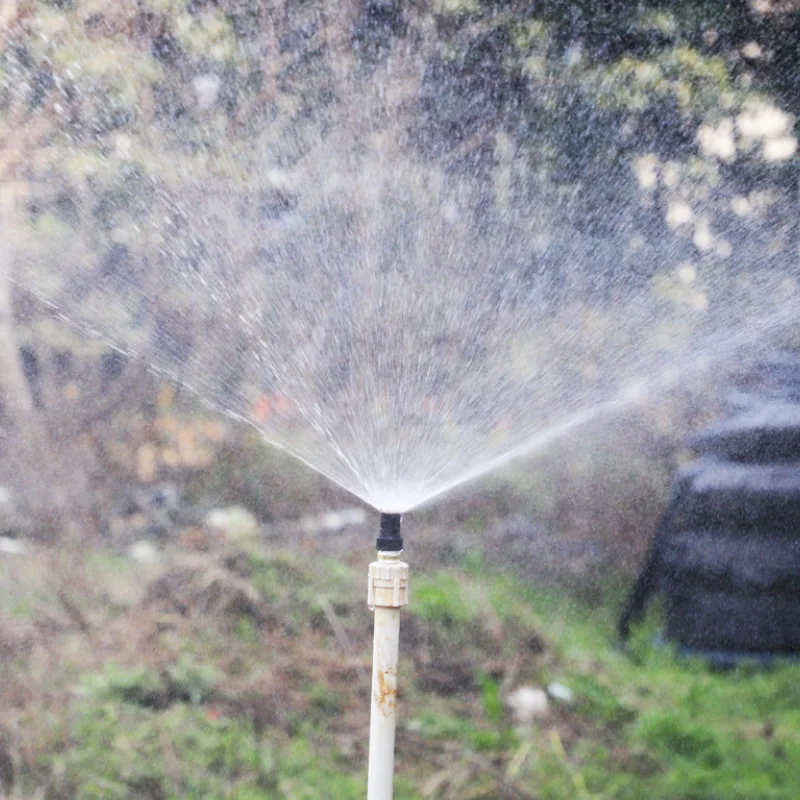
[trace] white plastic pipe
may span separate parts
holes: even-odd
[[[368,781],[368,800],[393,800],[394,753],[397,698],[397,673],[399,646],[400,608],[408,603],[408,565],[399,560],[400,552],[378,552],[378,561],[369,565],[368,605],[374,610],[374,633]]]

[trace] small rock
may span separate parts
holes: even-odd
[[[8,533],[17,534],[24,530],[26,527],[20,515],[14,499],[13,493],[8,487],[0,486],[0,534],[4,534]]]
[[[193,80],[192,84],[196,94],[198,105],[200,109],[206,109],[215,104],[218,98],[221,86],[221,79],[218,75],[211,73],[196,76]]]
[[[301,522],[304,529],[307,533],[329,532],[338,532],[350,526],[359,526],[365,524],[367,517],[367,512],[361,508],[353,507],[329,511],[317,517],[307,517]]]
[[[366,520],[367,515],[365,510],[360,508],[347,508],[336,511],[332,511],[325,514],[320,518],[320,526],[323,531],[328,531],[335,532],[343,529],[349,526],[357,526],[363,524]]]
[[[259,522],[251,512],[239,505],[226,508],[214,509],[206,515],[204,522],[207,527],[218,531],[225,537],[232,540],[252,539],[257,537],[260,531]]]
[[[23,555],[27,553],[27,547],[23,542],[7,537],[0,537],[0,554],[15,555]]]
[[[139,540],[129,548],[128,553],[133,559],[142,564],[153,564],[158,563],[161,559],[161,554],[158,548],[152,541],[146,540]]]
[[[544,716],[547,712],[549,707],[548,694],[540,688],[529,686],[521,686],[509,695],[506,702],[518,724],[523,725],[529,725],[537,718]]]
[[[572,702],[574,698],[574,692],[566,686],[558,682],[551,682],[547,688],[547,693],[552,699],[565,704],[568,704]]]

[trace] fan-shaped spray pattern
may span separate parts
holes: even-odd
[[[18,284],[45,299],[56,316],[145,361],[220,409],[258,428],[267,438],[384,512],[401,512],[531,450],[585,422],[635,400],[639,391],[668,386],[713,360],[729,355],[798,316],[794,284],[738,281],[705,287],[708,303],[683,303],[661,297],[650,283],[600,275],[588,286],[582,269],[551,257],[543,240],[563,235],[546,206],[529,201],[499,212],[479,183],[446,175],[378,141],[362,142],[357,153],[344,136],[330,136],[276,183],[275,174],[184,181],[178,192],[154,182],[136,188],[137,202],[106,210],[121,246],[98,262],[92,248],[107,250],[108,233],[90,223],[40,243],[38,251],[16,261]],[[284,200],[277,210],[263,198],[277,191]],[[147,255],[137,256],[136,241],[148,242]]]

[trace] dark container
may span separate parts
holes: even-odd
[[[793,356],[782,355],[756,365],[744,382],[730,393],[736,399],[734,415],[696,436],[691,445],[698,458],[678,475],[668,506],[651,545],[646,562],[623,609],[619,625],[621,637],[627,638],[631,623],[642,618],[647,601],[655,592],[664,595],[665,636],[686,651],[734,661],[738,658],[800,655],[800,360]]]

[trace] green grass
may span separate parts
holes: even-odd
[[[209,718],[208,711],[180,703],[158,713],[127,704],[79,702],[71,710],[67,724],[76,746],[50,759],[50,766],[60,777],[62,785],[72,787],[73,796],[88,799],[141,797],[190,798],[315,798],[323,796],[347,798],[358,796],[360,783],[357,777],[338,774],[333,759],[309,747],[307,740],[281,741],[261,741],[251,726],[242,720]]]
[[[722,674],[701,662],[677,659],[671,649],[655,649],[652,645],[654,619],[638,633],[629,656],[618,651],[610,638],[617,606],[611,599],[592,609],[564,595],[523,590],[525,607],[535,610],[561,657],[553,676],[575,691],[575,706],[567,712],[569,720],[587,727],[572,738],[563,755],[557,747],[547,754],[547,743],[537,734],[540,761],[519,773],[528,776],[543,797],[575,796],[677,800],[724,798],[794,798],[800,781],[800,667],[784,664],[771,669],[743,668]],[[498,593],[502,604],[514,602],[507,587]]]
[[[800,667],[791,664],[720,672],[651,644],[657,621],[653,616],[636,633],[628,652],[621,652],[612,637],[620,590],[599,590],[591,604],[567,589],[537,587],[484,567],[474,554],[459,568],[412,571],[412,603],[404,614],[397,758],[397,798],[505,798],[652,800],[795,800],[800,782]],[[38,672],[42,649],[1,655],[5,680],[2,701],[0,748],[6,747],[15,766],[13,788],[17,795],[55,798],[361,798],[364,791],[369,693],[353,664],[369,665],[370,615],[363,606],[364,570],[333,562],[325,585],[314,585],[311,558],[296,552],[240,553],[226,561],[263,594],[275,619],[262,628],[250,618],[179,617],[166,611],[144,618],[133,600],[125,611],[116,600],[107,610],[108,630],[89,647],[75,631],[63,631],[38,643],[50,653],[50,669]],[[545,687],[553,680],[568,686],[575,696],[568,704],[552,701],[548,712],[524,728],[514,723],[506,699],[519,686]],[[345,653],[318,604],[323,592],[349,637],[351,652]],[[121,643],[154,624],[149,649],[125,648]],[[139,568],[126,562],[109,571],[112,578]],[[102,609],[91,608],[90,620],[101,629]],[[24,610],[23,621],[36,620],[37,604]],[[50,615],[57,602],[45,597],[39,601]],[[15,609],[15,597],[6,597],[5,609]]]

